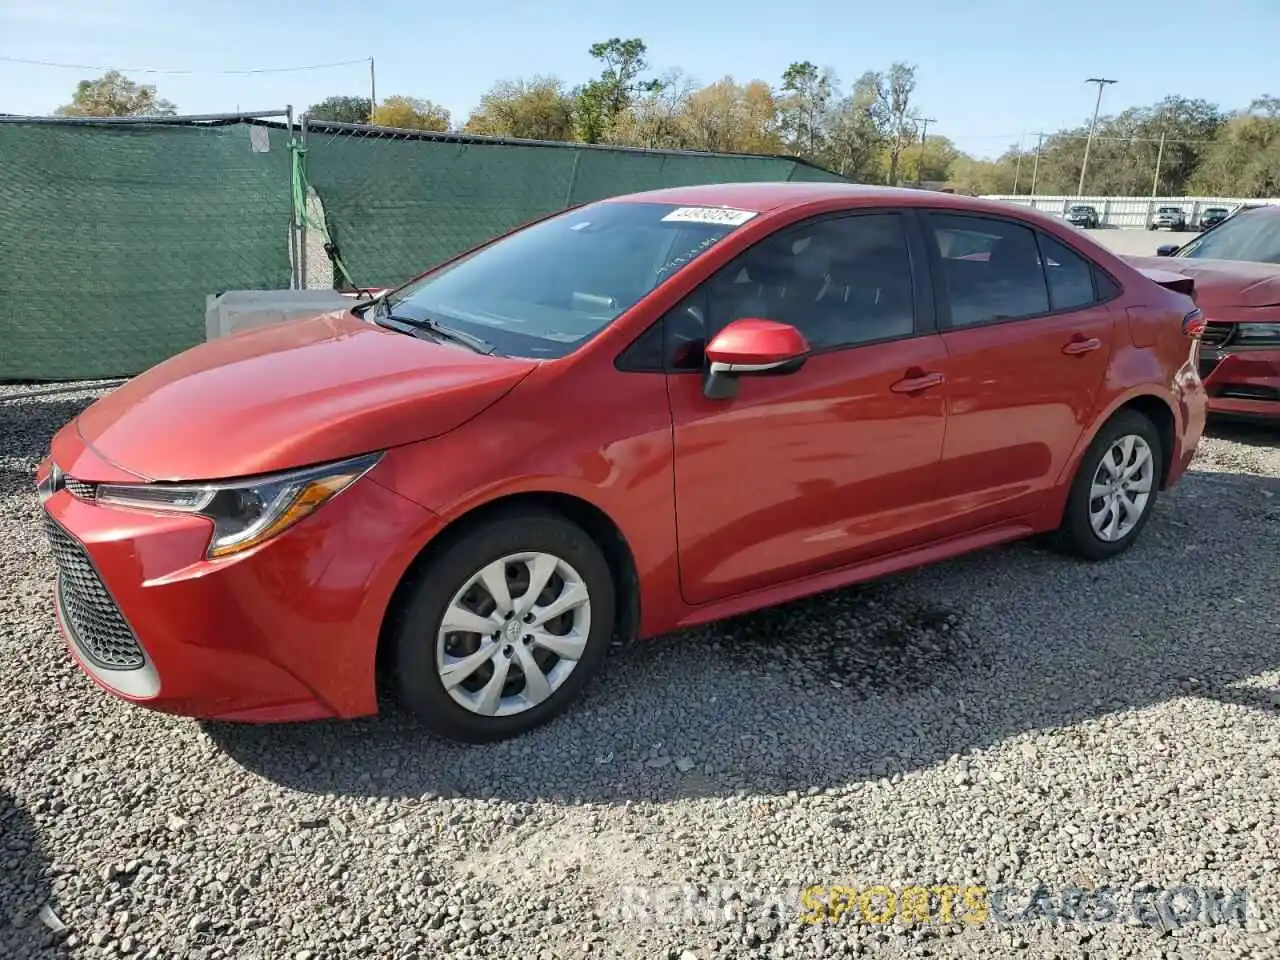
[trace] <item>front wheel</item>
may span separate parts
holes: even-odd
[[[1054,538],[1061,549],[1088,560],[1107,559],[1125,551],[1133,544],[1148,521],[1162,483],[1163,455],[1159,433],[1148,418],[1133,410],[1123,410],[1111,418],[1098,433],[1083,457],[1070,490],[1062,522]]]
[[[608,563],[598,545],[579,527],[554,513],[524,510],[488,519],[451,544],[418,575],[391,633],[399,699],[435,733],[450,739],[477,744],[507,739],[541,726],[562,712],[583,690],[606,656],[614,625],[615,589]]]

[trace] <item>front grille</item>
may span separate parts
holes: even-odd
[[[1200,338],[1204,345],[1215,348],[1221,348],[1227,345],[1236,331],[1235,324],[1228,323],[1208,322]]]
[[[46,533],[58,571],[58,594],[65,623],[81,652],[97,665],[112,670],[128,670],[141,668],[145,663],[144,653],[81,545],[46,512],[45,519]]]
[[[64,477],[64,486],[72,495],[80,499],[87,500],[94,500],[96,492],[96,485],[69,477]]]

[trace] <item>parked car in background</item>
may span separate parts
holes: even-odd
[[[1208,391],[1210,413],[1263,419],[1280,423],[1280,205],[1254,205],[1234,213],[1218,226],[1183,245],[1171,244],[1160,247],[1156,258],[1126,258],[1141,268],[1162,267],[1193,279],[1197,303],[1205,313],[1207,324],[1199,349],[1199,369]]]
[[[1099,216],[1095,207],[1089,205],[1078,204],[1070,206],[1065,217],[1066,221],[1074,226],[1090,229],[1098,228],[1100,224]]]
[[[1201,214],[1198,224],[1198,229],[1203,231],[1224,221],[1230,216],[1231,211],[1226,207],[1218,206],[1206,207]]]
[[[759,183],[682,187],[612,198],[551,215],[460,255],[378,298],[309,320],[281,322],[195,347],[132,379],[60,429],[36,474],[46,531],[58,564],[57,611],[73,655],[96,682],[137,704],[200,717],[263,722],[373,714],[380,675],[431,731],[466,742],[502,740],[547,722],[580,695],[616,636],[652,637],[1038,533],[1088,561],[1127,551],[1196,452],[1206,401],[1192,358],[1201,318],[1178,275],[1136,269],[1059,220],[1003,203],[931,192],[829,183]]]
[[[1184,231],[1187,225],[1186,214],[1180,207],[1172,206],[1162,206],[1155,211],[1148,223],[1148,230],[1155,230],[1165,228],[1179,232]]]

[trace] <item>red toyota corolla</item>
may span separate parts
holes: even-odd
[[[246,332],[194,348],[136,377],[62,428],[36,474],[59,573],[56,605],[70,648],[90,677],[120,696],[161,710],[226,720],[277,721],[373,714],[380,674],[433,731],[468,742],[506,738],[549,720],[582,692],[615,635],[649,637],[1045,531],[1083,558],[1102,559],[1128,549],[1194,454],[1207,406],[1195,360],[1202,320],[1183,277],[1141,272],[1062,223],[1015,206],[920,191],[790,182],[686,187],[620,197],[559,213],[483,245],[356,309]]]

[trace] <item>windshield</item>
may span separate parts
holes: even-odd
[[[1093,208],[1086,206],[1073,206],[1070,208],[1070,212],[1081,213],[1093,212]]]
[[[1177,214],[1181,212],[1180,208],[1172,207],[1161,207],[1158,212],[1164,214]]]
[[[1205,214],[1207,216],[1218,216],[1228,214],[1227,208],[1211,207],[1206,209]]]
[[[1256,210],[1238,214],[1225,220],[1211,231],[1192,241],[1178,252],[1179,257],[1221,259],[1270,263],[1280,263],[1280,214],[1267,210]]]
[[[673,274],[756,214],[716,207],[693,207],[641,202],[599,202],[562,213],[503,238],[431,274],[392,292],[387,299],[394,314],[413,320],[427,320],[482,338],[504,355],[552,359],[569,354]]]

